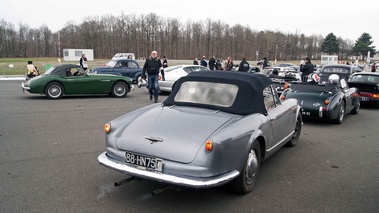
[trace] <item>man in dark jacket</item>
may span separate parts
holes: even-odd
[[[158,82],[159,74],[160,69],[161,71],[162,78],[163,82],[165,80],[164,75],[164,71],[165,70],[161,69],[162,65],[161,61],[158,57],[158,54],[156,50],[152,51],[151,55],[145,62],[142,73],[142,78],[146,79],[146,71],[148,75],[148,88],[150,96],[150,100],[152,100],[154,95],[154,102],[156,103],[158,102],[159,88]]]
[[[306,61],[305,64],[300,64],[300,70],[302,73],[302,80],[303,82],[307,82],[308,78],[308,75],[312,73],[313,73],[314,69],[314,65],[311,62],[310,58],[308,57],[306,57],[305,60]]]
[[[247,72],[249,69],[249,64],[244,57],[243,59],[242,57],[242,60],[239,65],[238,67],[238,71]]]
[[[212,56],[211,60],[210,58],[209,61],[209,68],[210,70],[214,70],[215,69],[215,65],[216,61],[215,60],[215,56]]]
[[[200,62],[200,66],[201,65],[205,67],[207,67],[207,62],[205,58],[207,57],[203,56]]]

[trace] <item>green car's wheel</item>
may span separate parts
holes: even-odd
[[[260,166],[261,156],[260,150],[260,146],[258,141],[255,141],[252,146],[246,160],[243,168],[239,176],[230,183],[231,188],[234,193],[239,194],[246,194],[252,191],[257,181]]]
[[[58,99],[62,97],[64,93],[64,91],[63,87],[60,83],[54,82],[50,82],[45,88],[45,94],[47,98],[52,99]]]
[[[126,96],[128,92],[128,88],[126,84],[123,82],[116,82],[112,87],[112,96],[119,98],[124,97]]]

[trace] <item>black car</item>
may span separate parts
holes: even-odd
[[[322,84],[328,81],[328,77],[333,74],[337,74],[341,79],[344,78],[346,82],[347,82],[350,76],[355,73],[364,71],[360,68],[361,67],[356,66],[340,64],[329,64],[321,67],[318,73],[318,74],[320,78],[320,83]]]
[[[363,103],[371,103],[377,105],[379,104],[379,73],[371,72],[362,72],[360,73],[356,73],[351,76],[348,83],[350,87],[355,87],[359,90],[360,96],[360,101]]]
[[[90,73],[99,74],[109,74],[120,75],[128,77],[132,79],[133,83],[137,83],[139,79],[142,75],[142,68],[136,60],[130,59],[113,59],[106,64],[106,66],[94,67],[91,71],[90,69]]]
[[[359,92],[357,88],[353,87],[349,87],[344,78],[336,81],[323,84],[313,83],[292,83],[289,88],[282,93],[281,98],[283,100],[293,98],[297,100],[301,108],[301,113],[303,117],[326,119],[327,120],[337,124],[341,124],[345,115],[349,113],[353,114],[357,114],[360,108]]]

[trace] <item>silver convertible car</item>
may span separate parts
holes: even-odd
[[[106,151],[97,157],[100,164],[111,169],[127,174],[132,178],[153,180],[165,183],[169,186],[199,188],[214,187],[228,183],[236,194],[247,194],[253,189],[257,179],[261,162],[270,156],[284,145],[295,146],[300,136],[302,127],[302,119],[299,105],[295,99],[289,99],[282,102],[279,98],[271,80],[267,76],[240,72],[212,71],[200,71],[191,73],[179,79],[167,99],[161,103],[149,105],[126,114],[105,124],[104,128],[105,132]]]

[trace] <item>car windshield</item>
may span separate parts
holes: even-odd
[[[113,60],[112,60],[108,62],[107,65],[107,66],[114,67],[117,63],[117,61]]]
[[[52,71],[56,68],[52,66],[52,67],[49,68],[44,74],[48,75],[52,73]]]
[[[238,92],[238,87],[235,85],[222,83],[208,82],[187,81],[182,84],[174,99],[177,102],[187,102],[192,103],[212,105],[224,107],[228,107],[232,106],[234,102]]]
[[[352,76],[350,81],[355,82],[362,82],[375,83],[379,83],[379,76],[369,75],[354,75]]]
[[[346,68],[338,67],[328,67],[323,69],[322,68],[322,72],[327,73],[342,73],[346,74],[350,71]]]

